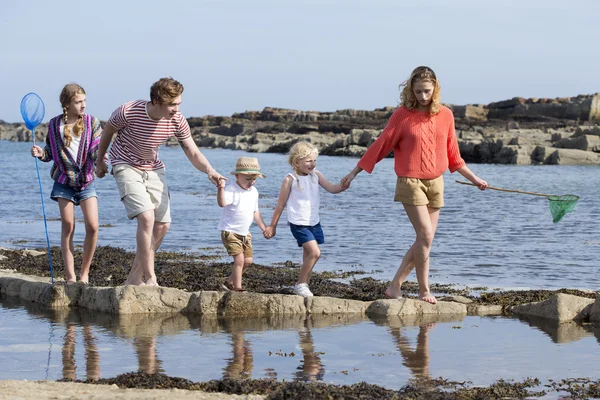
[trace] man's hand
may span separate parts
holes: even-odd
[[[221,184],[222,181],[222,185],[224,186],[227,179],[221,175],[215,170],[212,167],[208,172],[207,174],[209,179],[215,186],[219,187]]]

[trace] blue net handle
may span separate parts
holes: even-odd
[[[43,120],[45,113],[45,107],[41,98],[35,93],[32,92],[25,95],[22,100],[20,106],[21,114],[27,128],[31,130],[33,143],[35,144],[35,129]],[[54,283],[52,259],[45,208],[42,184],[39,170],[38,159],[36,156],[35,162],[41,199],[46,237],[49,262],[49,269],[52,285]]]

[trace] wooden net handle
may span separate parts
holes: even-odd
[[[547,197],[552,195],[548,194],[544,194],[533,192],[522,191],[509,189],[500,188],[491,186],[487,186],[486,189],[490,189],[499,191],[515,193],[532,195],[539,196]],[[473,186],[477,186],[477,185],[467,182],[456,180],[455,182],[460,184]]]

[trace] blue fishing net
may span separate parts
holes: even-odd
[[[21,102],[20,109],[22,117],[28,129],[32,131],[41,123],[44,117],[45,113],[45,108],[44,104],[42,100],[37,94],[32,92],[24,96]]]
[[[35,144],[35,135],[34,130],[43,120],[45,113],[45,107],[41,98],[36,94],[32,92],[25,95],[22,100],[20,106],[21,114],[27,128],[31,130],[33,143]],[[54,285],[54,280],[53,271],[51,251],[47,223],[43,192],[38,163],[38,159],[36,156],[35,162],[41,198],[47,244],[47,249],[49,261],[51,281]]]

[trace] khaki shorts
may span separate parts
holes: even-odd
[[[240,235],[232,232],[226,231],[221,231],[221,238],[224,245],[227,251],[228,255],[233,256],[238,255],[243,253],[245,258],[251,258],[253,254],[252,247],[252,236],[250,233],[246,236]]]
[[[403,177],[398,177],[396,187],[394,200],[407,205],[414,205],[419,206],[426,205],[432,208],[442,208],[444,205],[443,193],[444,195],[444,185],[443,176],[433,179],[423,179]]]
[[[154,210],[155,214],[155,222],[167,223],[171,222],[170,209],[170,198],[166,181],[165,172],[164,168],[156,170],[141,170],[128,165],[115,165],[112,170],[114,176],[117,184],[121,200],[125,206],[128,218],[133,219],[145,211]]]

